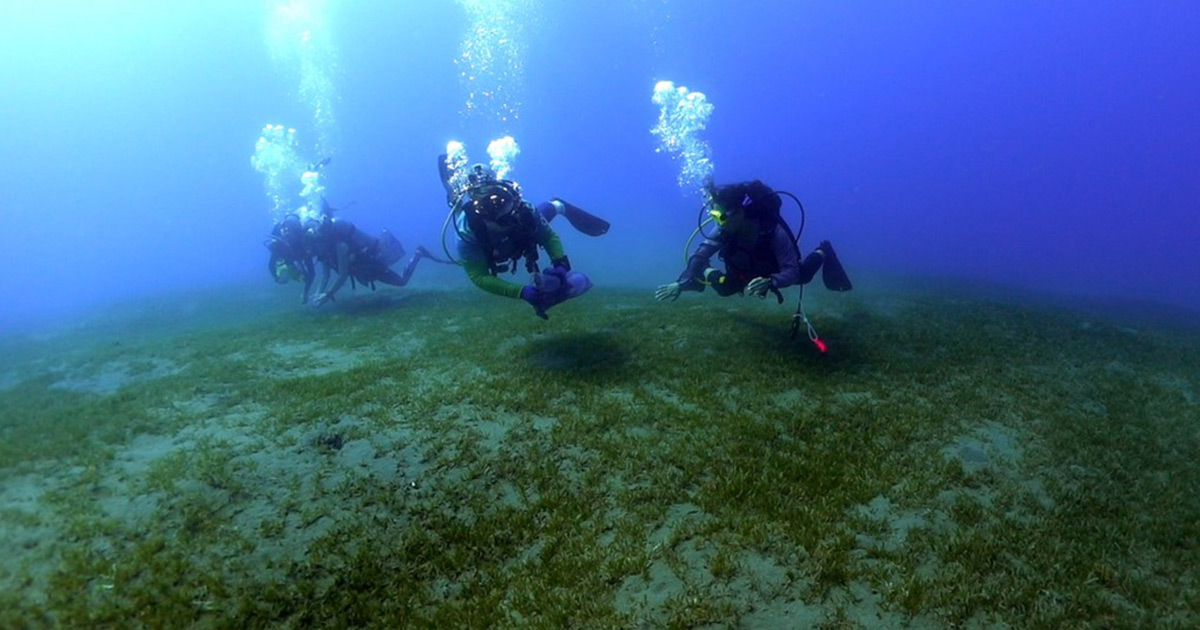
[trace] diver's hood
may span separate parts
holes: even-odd
[[[280,237],[273,235],[264,240],[263,244],[272,254],[273,258],[278,257],[287,258],[295,256],[295,248],[292,244]]]

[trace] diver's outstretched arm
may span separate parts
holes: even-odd
[[[349,277],[350,273],[349,247],[347,243],[343,242],[338,242],[336,248],[338,263],[338,278],[334,284],[329,290],[326,295],[327,298],[332,298]]]
[[[676,280],[681,284],[684,290],[698,291],[703,289],[700,279],[704,277],[705,271],[712,256],[717,253],[720,247],[718,243],[706,241],[698,246],[696,251],[689,258],[688,265]]]
[[[324,294],[328,285],[331,273],[331,267],[323,262],[321,263],[322,269],[322,279],[318,289],[318,294]]]
[[[338,278],[329,290],[325,292],[324,288],[329,276],[329,266],[325,265],[325,277],[322,283],[322,289],[320,293],[314,297],[314,305],[320,306],[332,299],[336,293],[350,276],[349,246],[344,242],[338,242],[336,246],[338,273]]]
[[[310,259],[302,262],[301,264],[304,277],[304,285],[302,293],[302,304],[307,304],[311,295],[311,291],[315,278],[315,270],[313,261]]]
[[[676,300],[680,295],[682,288],[680,282],[673,282],[668,284],[660,285],[655,292],[655,299],[661,301],[669,300],[672,301]]]

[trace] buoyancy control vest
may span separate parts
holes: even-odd
[[[780,194],[759,180],[753,180],[724,186],[716,190],[713,195],[714,202],[729,210],[740,209],[748,220],[757,224],[757,233],[752,243],[744,243],[735,236],[722,243],[717,255],[725,262],[727,273],[742,281],[748,281],[753,278],[772,275],[780,271],[779,263],[774,248],[774,241],[777,229],[784,229],[790,243],[795,247],[794,236],[781,215],[782,200]]]
[[[493,276],[506,272],[516,272],[519,261],[524,260],[526,269],[532,273],[538,270],[537,233],[542,221],[540,217],[531,204],[522,200],[517,208],[499,221],[488,220],[479,214],[467,210],[463,211],[465,223],[470,230],[469,239],[483,250],[489,271]]]

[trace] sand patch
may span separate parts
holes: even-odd
[[[648,396],[660,402],[665,403],[674,408],[687,413],[697,413],[701,410],[699,406],[685,400],[674,391],[652,382],[646,382],[641,385],[641,391]]]
[[[1011,471],[1019,463],[1024,455],[1015,431],[997,422],[988,422],[968,434],[959,436],[949,445],[941,450],[944,457],[958,460],[968,473],[973,473],[988,469],[1000,468]]]
[[[43,496],[55,486],[44,475],[36,474],[7,477],[0,489],[0,503],[4,517],[0,522],[0,540],[6,540],[5,549],[28,548],[32,545],[23,544],[28,537],[20,535],[23,531],[27,533],[34,529],[50,529],[43,527],[36,527],[43,522],[39,511]]]
[[[143,475],[154,461],[175,451],[181,447],[179,441],[175,437],[142,434],[136,437],[114,455],[113,464],[123,474],[130,477],[137,477]]]
[[[91,373],[84,373],[77,371],[66,374],[63,378],[51,385],[52,388],[102,395],[110,395],[130,384],[158,379],[178,374],[182,369],[171,360],[156,357],[133,360],[118,360],[105,363],[96,371]]]
[[[810,605],[802,601],[793,599],[771,601],[762,606],[758,606],[741,617],[741,627],[765,630],[780,629],[819,628],[825,619],[825,614],[820,607]]]
[[[172,408],[177,412],[198,418],[207,416],[216,406],[220,399],[216,395],[206,394],[183,400],[177,400],[172,403]]]
[[[664,560],[656,560],[650,564],[649,568],[641,575],[630,576],[623,582],[615,597],[615,607],[619,610],[647,612],[659,612],[669,600],[685,592],[685,585]]]
[[[8,370],[1,374],[0,375],[0,392],[5,392],[10,391],[20,384],[23,381],[15,370]]]
[[[600,394],[599,399],[610,404],[612,404],[624,410],[633,410],[636,406],[634,392],[623,388],[615,388],[604,391]]]
[[[1187,406],[1197,406],[1197,396],[1190,383],[1184,378],[1177,376],[1165,376],[1160,375],[1153,378],[1155,383],[1170,393],[1180,396]],[[1,386],[4,381],[0,381]]]
[[[53,543],[61,538],[60,528],[62,521],[43,511],[42,502],[46,493],[54,489],[55,485],[43,475],[37,473],[6,478],[0,488],[0,534],[0,547],[6,551],[0,555],[0,584],[9,589],[23,572],[33,581],[44,580],[54,565],[46,559],[53,555]]]
[[[526,348],[529,343],[529,339],[522,335],[516,335],[505,339],[496,345],[493,353],[497,356],[511,356],[519,350]]]
[[[303,343],[276,343],[267,348],[276,358],[263,366],[262,373],[269,378],[280,379],[287,379],[318,376],[347,371],[363,365],[363,357],[356,353],[328,348],[317,342]]]
[[[427,344],[425,339],[409,331],[405,331],[397,334],[390,338],[383,347],[387,355],[402,358],[409,358],[418,354],[425,349]]]
[[[676,529],[689,522],[698,523],[713,518],[695,505],[686,503],[673,505],[668,508],[661,524],[650,536],[649,540],[652,545],[662,545],[668,543]]]
[[[865,505],[861,505],[851,511],[852,515],[882,526],[884,530],[883,534],[878,536],[864,533],[857,534],[856,539],[860,549],[881,549],[889,552],[898,550],[903,544],[912,530],[926,527],[929,523],[928,519],[920,512],[899,508],[883,495],[878,495]]]
[[[869,391],[863,391],[859,392],[851,391],[839,391],[834,394],[834,399],[837,408],[852,408],[861,406],[872,407],[878,406],[880,402],[873,392]]]
[[[773,401],[773,405],[777,408],[787,410],[792,417],[803,417],[812,415],[820,406],[819,402],[800,389],[793,388],[776,394]]]

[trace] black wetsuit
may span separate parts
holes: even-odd
[[[757,277],[771,277],[772,287],[777,290],[796,284],[808,284],[821,266],[822,260],[821,254],[812,253],[801,263],[791,232],[779,224],[767,233],[757,232],[757,237],[750,243],[734,234],[717,233],[714,238],[706,239],[691,256],[687,267],[677,280],[683,290],[701,291],[705,286],[700,280],[707,281],[720,296],[727,296],[740,293],[751,280]],[[725,272],[704,277],[705,270],[713,254],[719,254],[726,267]]]
[[[349,269],[344,271],[355,281],[373,288],[375,282],[396,286],[405,286],[410,279],[419,257],[414,256],[399,275],[389,267],[404,254],[397,241],[393,247],[398,248],[398,252],[388,252],[379,238],[370,235],[356,228],[352,222],[336,219],[328,219],[318,228],[312,245],[318,260],[328,269],[343,273],[339,261],[338,245],[343,242],[348,248],[347,258]]]

